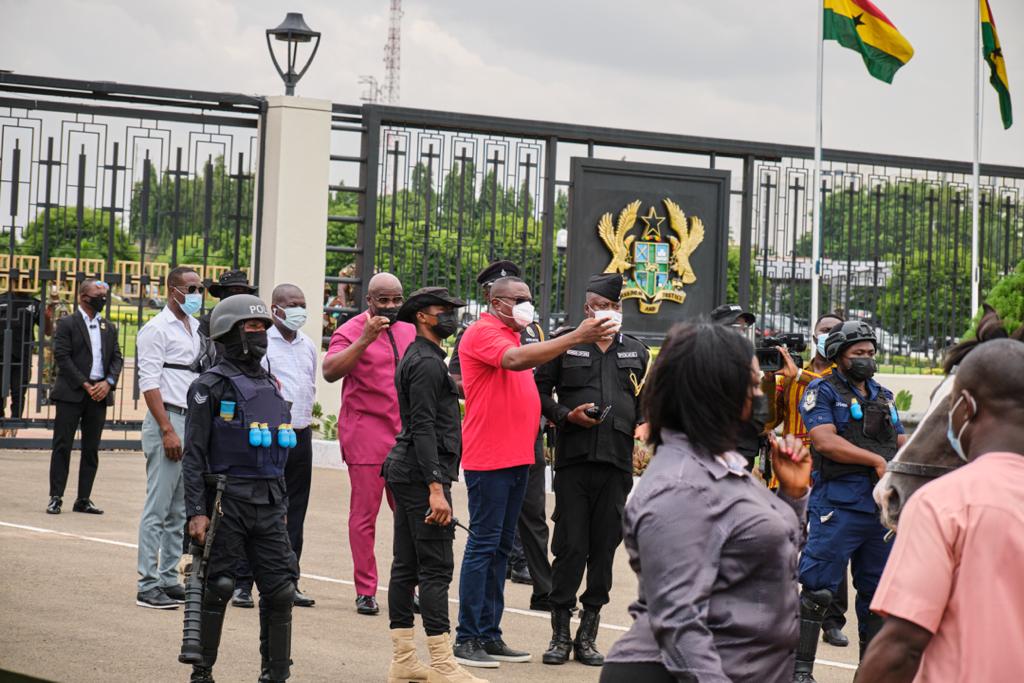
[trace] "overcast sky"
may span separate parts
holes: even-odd
[[[626,2],[607,0],[404,0],[401,103],[406,106],[543,119],[688,134],[812,145],[817,0],[633,0]],[[384,76],[383,55],[388,19],[388,0],[296,0],[286,3],[258,0],[0,0],[0,67],[31,74],[199,89],[278,94],[283,89],[266,52],[263,31],[279,23],[287,11],[302,11],[311,27],[324,33],[319,56],[297,89],[300,95],[358,104],[360,74]],[[916,48],[916,55],[890,86],[869,77],[857,53],[826,43],[825,146],[967,160],[971,159],[972,32],[975,0],[875,0]],[[985,129],[982,162],[1024,165],[1024,1],[990,0],[1002,39],[1018,123],[1007,132],[1000,127],[995,91],[984,82]]]

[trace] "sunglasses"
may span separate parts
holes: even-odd
[[[190,294],[199,293],[201,294],[205,292],[205,287],[201,285],[189,285],[187,288],[175,287],[172,288],[178,291]]]
[[[528,297],[521,297],[517,298],[509,297],[494,297],[500,300],[504,299],[505,300],[514,301],[515,305],[519,305],[525,303],[533,303],[533,299]]]

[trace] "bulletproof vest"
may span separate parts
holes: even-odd
[[[892,423],[889,403],[883,399],[881,392],[875,400],[859,399],[837,373],[833,373],[822,380],[829,383],[846,403],[851,406],[856,399],[863,411],[863,419],[857,420],[851,415],[844,432],[839,435],[854,445],[882,456],[887,461],[892,460],[898,449],[896,428]],[[812,445],[812,453],[819,466],[820,473],[824,480],[831,480],[849,474],[863,474],[873,479],[876,475],[875,469],[870,466],[846,463],[839,463],[816,451]]]
[[[229,366],[219,364],[207,371],[230,382],[234,390],[236,404],[233,417],[227,421],[218,411],[213,420],[209,453],[211,473],[247,478],[271,479],[283,476],[288,450],[278,444],[278,425],[290,422],[290,413],[286,402],[269,377],[252,378]],[[249,440],[250,426],[252,422],[268,424],[272,438],[268,448],[251,446]]]

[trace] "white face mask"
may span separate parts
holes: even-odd
[[[524,302],[515,305],[512,309],[512,316],[515,322],[524,328],[534,322],[535,314],[535,310],[534,305],[530,302]]]
[[[294,331],[299,330],[307,322],[307,313],[305,307],[290,307],[283,309],[278,309],[284,312],[284,317],[276,316],[287,329]]]
[[[594,318],[598,320],[611,319],[616,325],[621,326],[623,318],[621,311],[611,310],[598,310],[594,312]]]

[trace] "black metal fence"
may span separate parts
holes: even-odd
[[[732,207],[730,233],[730,296],[754,309],[765,332],[809,331],[811,254],[813,152],[811,148],[388,107],[336,105],[332,146],[333,156],[328,280],[344,290],[334,301],[333,313],[342,317],[362,308],[360,287],[373,272],[387,270],[399,275],[408,291],[427,284],[443,284],[472,302],[478,298],[474,275],[487,260],[505,257],[523,264],[538,301],[542,323],[550,329],[561,321],[565,273],[563,233],[570,156],[591,156],[732,169]],[[826,149],[823,182],[822,311],[838,309],[870,321],[878,330],[885,357],[899,367],[935,366],[942,348],[961,336],[970,324],[970,167],[967,163]],[[982,165],[982,227],[981,281],[983,294],[1024,258],[1024,212],[1020,209],[1024,168]]]
[[[192,265],[205,279],[214,279],[227,268],[248,267],[254,237],[252,215],[260,161],[258,127],[264,101],[247,96],[0,74],[0,294],[3,366],[0,399],[0,429],[7,431],[51,427],[53,414],[46,397],[54,372],[50,338],[57,320],[77,310],[77,284],[89,277],[107,282],[112,293],[104,316],[118,325],[125,365],[107,429],[137,431],[144,412],[138,391],[134,357],[136,331],[165,303],[167,272],[176,265]],[[21,446],[49,444],[45,432],[25,432],[17,443]],[[107,439],[105,446],[134,443]]]

